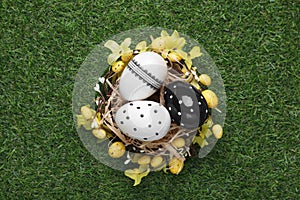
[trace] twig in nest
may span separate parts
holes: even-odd
[[[161,155],[169,157],[170,159],[175,156],[179,159],[184,160],[185,158],[185,153],[190,148],[186,147],[179,149],[175,148],[172,144],[172,141],[179,137],[183,137],[196,130],[186,130],[175,124],[171,124],[171,126],[166,136],[158,140],[153,141],[149,142],[140,141],[136,139],[131,138],[122,133],[122,132],[117,126],[114,120],[114,115],[117,110],[123,105],[128,102],[122,98],[118,90],[119,79],[118,78],[113,85],[107,78],[105,83],[109,86],[110,90],[109,92],[110,94],[109,98],[105,102],[105,106],[104,111],[102,115],[101,123],[105,125],[126,145],[130,145],[138,149],[146,154],[153,155]],[[178,80],[184,81],[181,74],[177,71],[169,67],[167,78],[164,83],[164,86],[160,88],[159,95],[159,102],[163,105],[165,104],[164,97],[164,93],[165,85],[171,82]]]
[[[106,122],[105,120],[104,123],[104,124],[114,132],[118,137],[118,138],[122,140],[123,143],[124,141],[125,145],[128,145],[129,144],[127,140],[126,141],[125,137],[121,132],[121,131],[113,126],[111,126],[111,124]]]

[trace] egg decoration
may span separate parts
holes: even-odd
[[[208,90],[203,91],[203,93],[202,93],[204,97],[207,102],[209,108],[216,108],[218,105],[218,98],[216,94],[211,90],[207,89]]]
[[[126,151],[125,146],[122,142],[115,142],[113,143],[109,146],[108,153],[110,156],[110,157],[115,158],[119,158],[123,156],[125,152]]]
[[[180,81],[176,81],[167,85],[165,89],[164,96],[166,107],[169,112],[172,119],[176,124],[181,126],[187,129],[193,129],[198,127],[202,125],[208,116],[208,106],[206,101],[201,92],[188,83]]]
[[[183,160],[177,159],[179,158],[174,157],[169,163],[169,168],[171,173],[175,174],[179,174],[180,172],[183,168],[184,164]]]
[[[74,117],[77,121],[77,130],[84,145],[98,160],[112,168],[123,171],[126,176],[134,180],[134,186],[139,184],[142,178],[148,175],[149,171],[170,171],[173,175],[181,172],[188,157],[196,157],[203,158],[212,150],[218,139],[222,138],[224,121],[226,114],[226,95],[223,81],[212,60],[204,49],[193,40],[181,35],[175,29],[172,34],[167,30],[161,30],[160,35],[157,28],[145,30],[136,29],[120,34],[100,45],[88,56],[78,73],[74,87],[72,101]]]
[[[135,56],[128,64],[124,70],[120,78],[119,89],[120,94],[125,100],[130,101],[139,100],[144,99],[150,96],[154,93],[160,88],[167,76],[168,71],[166,61],[159,54],[152,52],[144,52]]]
[[[129,137],[143,141],[152,141],[160,139],[165,136],[169,129],[171,123],[171,119],[169,114],[165,107],[158,103],[153,101],[134,101],[125,104],[118,109],[115,115],[115,120],[119,128],[123,133],[128,135]]]
[[[154,157],[153,157],[150,163],[151,166],[155,168],[161,165],[163,161],[163,157],[161,156],[156,156]]]

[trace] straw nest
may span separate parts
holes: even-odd
[[[156,155],[168,156],[170,159],[175,156],[179,159],[184,160],[187,153],[190,157],[190,145],[194,136],[197,132],[197,129],[191,130],[184,129],[173,122],[166,136],[158,140],[153,141],[149,142],[141,141],[129,137],[120,130],[117,125],[114,119],[114,115],[119,108],[128,102],[121,97],[118,89],[119,85],[119,78],[114,79],[114,85],[111,82],[112,75],[108,73],[105,77],[104,85],[109,89],[107,97],[98,98],[98,106],[97,113],[100,112],[102,117],[100,123],[107,127],[111,132],[113,136],[111,139],[113,141],[119,140],[123,142],[127,148],[133,151],[155,156]],[[148,99],[159,103],[165,106],[164,95],[164,89],[167,84],[171,82],[179,80],[183,81],[187,81],[186,78],[183,78],[184,75],[179,66],[184,64],[177,62],[176,63],[168,61],[168,76],[160,90],[150,97]],[[180,137],[185,138],[185,141],[187,141],[184,146],[180,148],[176,148],[172,143],[175,139]]]

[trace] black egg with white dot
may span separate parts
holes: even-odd
[[[190,84],[186,82],[180,81],[175,81],[165,86],[164,97],[166,107],[170,115],[173,122],[187,129],[193,129],[198,127],[202,125],[208,116],[208,106],[206,101],[199,90],[198,90]]]

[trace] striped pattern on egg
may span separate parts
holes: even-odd
[[[150,96],[158,90],[161,86],[165,80],[167,76],[167,66],[166,62],[159,54],[152,52],[144,52],[135,56],[128,64],[122,74],[120,78],[119,89],[121,95],[125,100],[130,101],[140,100],[145,99]]]

